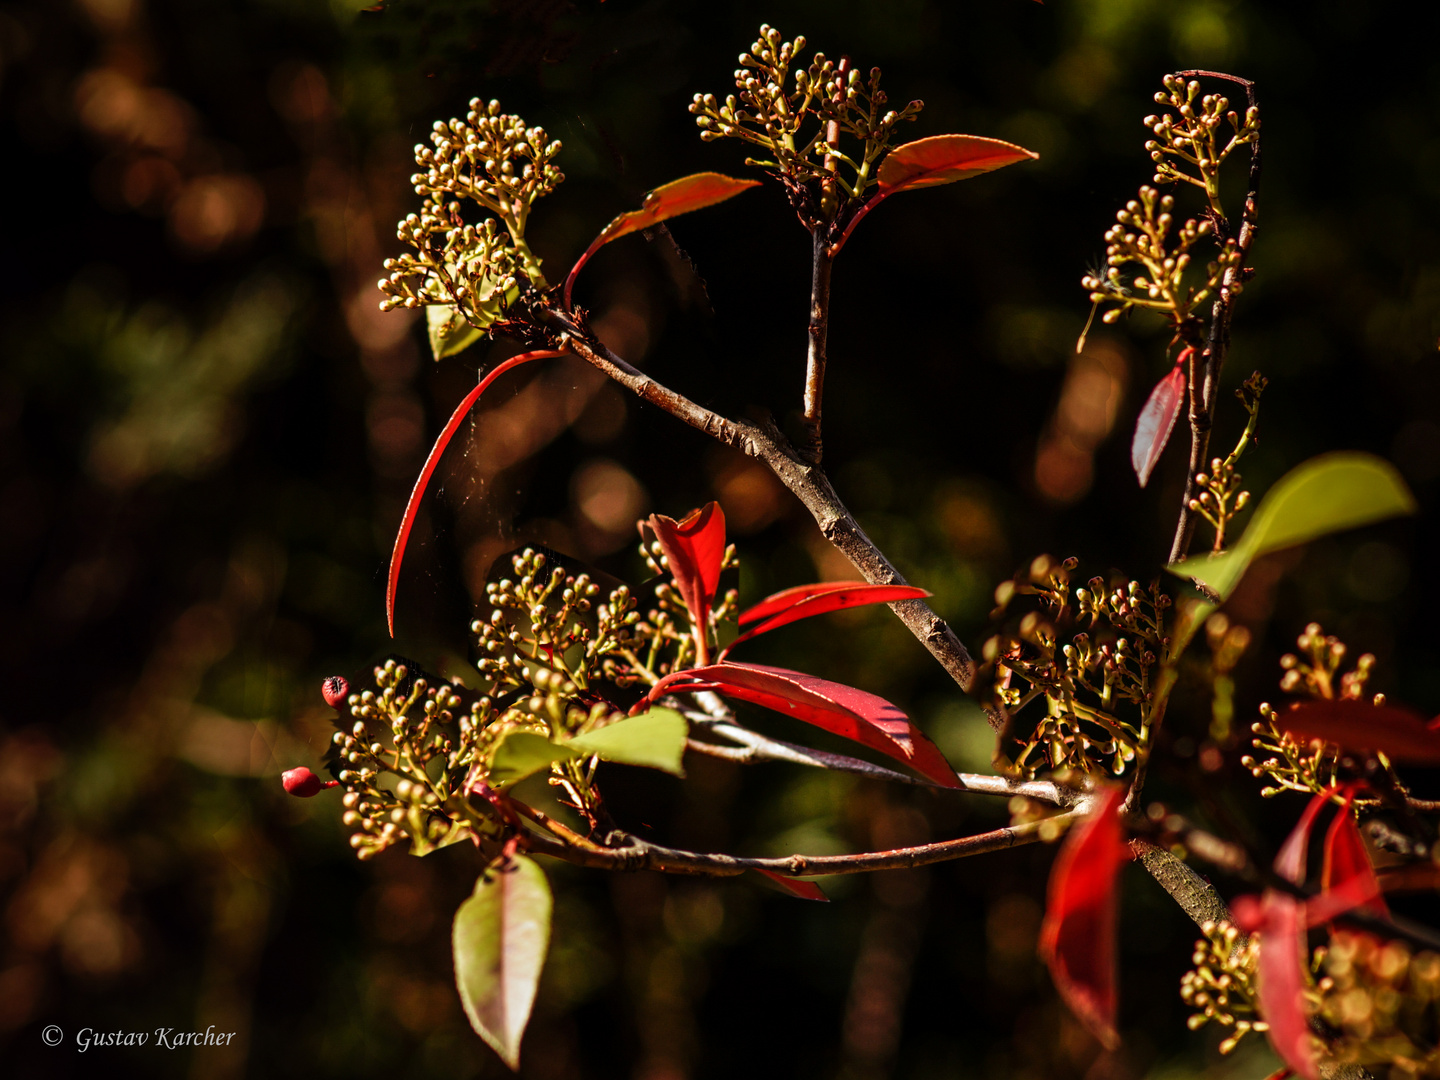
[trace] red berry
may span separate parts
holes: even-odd
[[[299,767],[282,773],[282,782],[286,792],[294,796],[305,798],[313,797],[325,788],[338,786],[338,781],[323,782],[319,777],[306,767]]]
[[[331,676],[322,681],[322,695],[329,706],[339,708],[346,700],[349,694],[349,688],[347,680],[341,676]]]

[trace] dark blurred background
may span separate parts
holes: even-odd
[[[1440,465],[1440,77],[1432,33],[1396,8],[1334,0],[1292,4],[1213,0],[748,0],[722,5],[660,0],[400,0],[358,13],[349,0],[33,0],[0,4],[0,101],[10,206],[0,240],[0,657],[0,1053],[11,1076],[501,1077],[505,1070],[466,1026],[451,979],[448,920],[479,869],[468,850],[354,861],[333,798],[287,799],[279,770],[321,763],[331,726],[317,690],[322,675],[360,673],[393,648],[449,675],[465,671],[468,621],[495,555],[536,539],[637,581],[633,520],[721,499],[742,554],[742,598],[851,570],[825,549],[811,520],[757,467],[624,396],[575,361],[536,365],[498,384],[445,458],[409,552],[393,646],[384,634],[383,572],[405,496],[442,420],[504,343],[432,364],[419,325],[377,309],[380,260],[399,251],[392,224],[412,208],[410,147],[474,96],[494,97],[564,142],[565,185],[537,213],[531,240],[555,281],[603,224],[659,183],[698,170],[744,171],[737,145],[700,143],[686,106],[695,91],[726,93],[735,59],[764,20],[860,67],[882,64],[893,97],[928,103],[910,137],[956,131],[1011,139],[1041,153],[1039,162],[889,202],[857,231],[837,269],[826,441],[835,482],[864,525],[974,647],[986,637],[993,587],[1044,552],[1149,580],[1167,549],[1184,463],[1174,447],[1145,493],[1128,470],[1128,434],[1148,388],[1165,372],[1165,334],[1140,320],[1094,334],[1085,357],[1072,352],[1089,306],[1078,284],[1117,208],[1149,176],[1140,121],[1164,72],[1219,67],[1257,79],[1265,117],[1262,223],[1226,380],[1269,375],[1258,446],[1242,467],[1253,491],[1326,448],[1366,448],[1396,461],[1426,508],[1420,518],[1327,539],[1259,566],[1230,611],[1257,636],[1237,675],[1237,726],[1277,696],[1275,660],[1311,618],[1379,657],[1378,687],[1430,713],[1440,711],[1431,591]],[[521,1069],[526,1077],[1261,1077],[1273,1067],[1263,1047],[1221,1061],[1213,1032],[1187,1033],[1176,989],[1195,930],[1139,871],[1126,873],[1122,1050],[1106,1055],[1060,1007],[1033,951],[1052,848],[1039,846],[917,872],[833,883],[828,907],[789,900],[742,879],[713,883],[552,868],[558,923]],[[792,421],[802,380],[809,242],[773,185],[598,255],[576,292],[616,351],[713,408]],[[628,825],[687,845],[752,853],[857,850],[994,827],[1006,806],[896,790],[776,765],[746,770],[702,759],[685,780],[615,774],[611,799]],[[755,645],[752,657],[851,681],[903,704],[963,768],[988,766],[990,732],[914,641],[882,611],[797,626]],[[1184,807],[1203,783],[1263,851],[1294,822],[1299,797],[1261,802],[1232,741],[1218,773],[1199,770],[1211,703],[1201,690],[1177,699],[1152,791]],[[74,1049],[76,1030],[193,1029],[237,1032],[226,1050]],[[1230,446],[1244,419],[1232,404],[1220,415],[1216,445]],[[62,1048],[42,1045],[45,1024],[65,1030]]]

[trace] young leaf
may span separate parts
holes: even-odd
[[[1272,867],[1276,873],[1297,885],[1303,884],[1306,877],[1306,867],[1310,835],[1319,812],[1329,801],[1333,789],[1313,795],[1302,815],[1277,854]]]
[[[648,521],[659,542],[674,580],[689,613],[701,663],[708,662],[709,613],[718,587],[725,548],[725,521],[723,512],[718,503],[712,502],[692,512],[679,522],[661,515],[652,515]]]
[[[822,902],[828,902],[828,898],[817,884],[812,882],[800,879],[788,877],[765,869],[756,869],[758,873],[773,881],[785,891],[799,898]]]
[[[742,641],[799,620],[857,606],[923,598],[931,595],[926,590],[907,585],[874,584],[851,582],[835,582],[800,586],[785,590],[768,597],[739,616],[741,626],[761,620],[759,624],[738,636],[727,648],[727,652]]]
[[[1166,567],[1173,574],[1199,581],[1223,599],[1230,594],[1254,558],[1266,553],[1303,543],[1323,535],[1415,512],[1416,502],[1392,464],[1370,454],[1338,451],[1311,459],[1282,477],[1263,499],[1243,537],[1231,550],[1214,557],[1196,556]]]
[[[896,147],[882,160],[878,176],[880,193],[889,194],[903,190],[943,185],[970,178],[1026,159],[1038,159],[1039,155],[1014,144],[995,139],[966,135],[950,134],[924,138]]]
[[[1276,715],[1276,725],[1302,742],[1318,739],[1355,751],[1381,752],[1394,761],[1420,765],[1440,765],[1440,730],[1434,730],[1418,715],[1392,705],[1377,706],[1363,701],[1317,699],[1295,703],[1287,710]]]
[[[746,190],[760,185],[760,181],[736,179],[713,172],[704,172],[679,179],[656,188],[646,196],[641,210],[624,213],[615,218],[597,237],[581,256],[569,273],[564,288],[564,308],[570,310],[573,284],[581,269],[599,248],[620,237],[649,228],[665,220],[723,202]]]
[[[682,715],[669,708],[653,707],[644,713],[615,722],[569,740],[564,746],[586,755],[597,754],[604,759],[619,763],[659,769],[680,776],[684,775],[682,760],[689,729],[688,723]]]
[[[897,707],[882,698],[857,689],[783,668],[728,662],[683,671],[667,676],[649,692],[651,701],[668,692],[681,692],[693,688],[714,689],[728,697],[757,704],[794,717],[861,744],[907,764],[932,781],[944,787],[960,787],[958,778],[939,750]]]
[[[538,733],[518,730],[512,730],[505,733],[492,752],[487,781],[493,786],[498,787],[512,784],[536,772],[546,769],[555,761],[568,760],[582,756],[582,751],[569,745],[558,744]]]
[[[1364,905],[1371,913],[1381,917],[1388,917],[1388,907],[1380,896],[1380,886],[1360,832],[1350,809],[1353,796],[1352,792],[1330,825],[1325,838],[1321,884],[1322,890],[1328,892],[1357,880],[1363,890],[1375,893],[1375,898]]]
[[[421,500],[429,481],[444,451],[468,413],[491,383],[503,373],[520,365],[537,359],[562,356],[561,352],[553,350],[538,350],[521,354],[504,361],[487,374],[461,402],[438,437],[427,458],[409,498],[392,552],[389,570],[386,601],[388,626],[391,637],[394,638],[394,609],[400,571],[407,543]]]
[[[427,334],[433,356],[437,361],[460,352],[485,337],[484,331],[475,329],[459,314],[453,305],[430,305],[426,307]]]
[[[500,866],[488,869],[479,879],[472,894],[456,911],[452,937],[456,981],[464,1009],[473,1028],[512,1070],[518,1070],[521,1039],[531,1011],[549,940],[552,904],[551,892],[542,869],[529,858],[517,854]]]
[[[1257,977],[1257,995],[1260,1014],[1268,1025],[1267,1037],[1278,1056],[1299,1076],[1309,1080],[1318,1080],[1319,1075],[1314,1036],[1310,1033],[1304,1007],[1306,973],[1305,905],[1293,897],[1275,890],[1267,890],[1258,902],[1252,897],[1239,897],[1232,909],[1242,930],[1260,935]]]
[[[1170,373],[1155,386],[1139,415],[1132,443],[1132,466],[1137,475],[1141,488],[1145,487],[1166,446],[1184,402],[1187,379],[1185,366],[1178,362]]]
[[[1129,857],[1117,811],[1124,797],[1123,788],[1106,788],[1094,812],[1071,829],[1050,873],[1045,919],[1040,932],[1039,951],[1050,970],[1057,989],[1073,1013],[1110,1050],[1120,1045],[1115,1025],[1117,972],[1116,945],[1117,898],[1116,886],[1119,869]]]

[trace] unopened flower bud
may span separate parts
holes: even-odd
[[[322,681],[322,695],[328,706],[339,708],[345,701],[349,694],[349,686],[347,680],[341,676],[331,676]]]
[[[282,773],[282,783],[287,793],[294,796],[304,798],[312,797],[325,788],[339,786],[338,781],[323,781],[307,767],[299,767]]]

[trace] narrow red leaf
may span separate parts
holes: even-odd
[[[970,178],[1026,159],[1038,159],[1039,155],[1015,144],[996,139],[956,134],[947,134],[920,139],[895,148],[882,161],[878,175],[880,192],[888,194],[899,191],[947,184]]]
[[[1275,716],[1277,725],[1300,740],[1320,739],[1356,751],[1381,752],[1394,761],[1422,765],[1440,765],[1440,730],[1430,728],[1422,718],[1408,710],[1390,705],[1377,706],[1363,701],[1321,699],[1294,703],[1290,709]]]
[[[692,627],[702,665],[708,662],[708,641],[709,613],[718,587],[725,548],[725,517],[718,503],[712,501],[679,521],[660,515],[653,515],[647,520],[660,544],[673,578],[690,615]]]
[[[1139,415],[1132,443],[1132,465],[1142,488],[1146,485],[1164,450],[1181,410],[1187,383],[1184,362],[1177,364],[1170,373],[1155,386]]]
[[[409,498],[391,555],[386,599],[387,621],[390,634],[394,638],[394,616],[395,600],[403,557],[420,503],[429,481],[444,451],[466,416],[486,389],[502,374],[520,365],[537,359],[562,356],[562,352],[551,350],[539,350],[521,354],[504,361],[486,375],[461,402],[439,435],[426,460]]]
[[[772,595],[739,616],[741,626],[759,619],[765,619],[735,639],[727,650],[747,639],[799,620],[857,606],[923,598],[932,594],[916,586],[846,582],[836,582],[801,586]]]
[[[944,787],[960,787],[959,778],[939,750],[897,707],[884,699],[852,687],[786,669],[730,661],[667,675],[650,692],[647,700],[654,701],[668,692],[684,692],[689,680],[727,696],[787,714],[868,747],[911,766],[922,775]]]
[[[1321,881],[1322,890],[1329,892],[1356,880],[1362,890],[1373,893],[1375,898],[1364,905],[1371,913],[1381,917],[1389,917],[1388,907],[1380,896],[1379,882],[1357,825],[1350,811],[1353,796],[1351,792],[1326,833]]]
[[[1333,788],[1312,797],[1304,812],[1282,846],[1273,863],[1273,868],[1276,873],[1297,885],[1304,884],[1310,835],[1319,812],[1328,803]]]
[[[723,202],[746,190],[760,185],[760,181],[735,179],[715,172],[704,172],[685,177],[660,186],[647,194],[641,210],[624,213],[615,218],[595,239],[571,269],[564,286],[563,299],[565,310],[570,310],[573,284],[580,271],[599,248],[616,239],[653,226],[662,221]]]
[[[1258,1010],[1268,1025],[1267,1036],[1278,1056],[1299,1076],[1309,1080],[1318,1080],[1319,1072],[1314,1038],[1310,1033],[1304,1008],[1307,956],[1305,905],[1292,896],[1268,889],[1258,905],[1258,921],[1251,919],[1243,929],[1260,934],[1257,981]]]
[[[1129,856],[1117,811],[1125,793],[1121,788],[1106,788],[1095,811],[1071,829],[1054,864],[1049,881],[1046,915],[1040,932],[1039,953],[1050,969],[1056,987],[1067,1005],[1108,1050],[1118,1047],[1120,1039],[1116,1030],[1117,986],[1116,934],[1117,910],[1116,882],[1119,869]]]
[[[758,873],[773,881],[786,891],[799,898],[813,901],[828,902],[828,898],[818,885],[810,881],[788,877],[765,869],[756,869]]]

